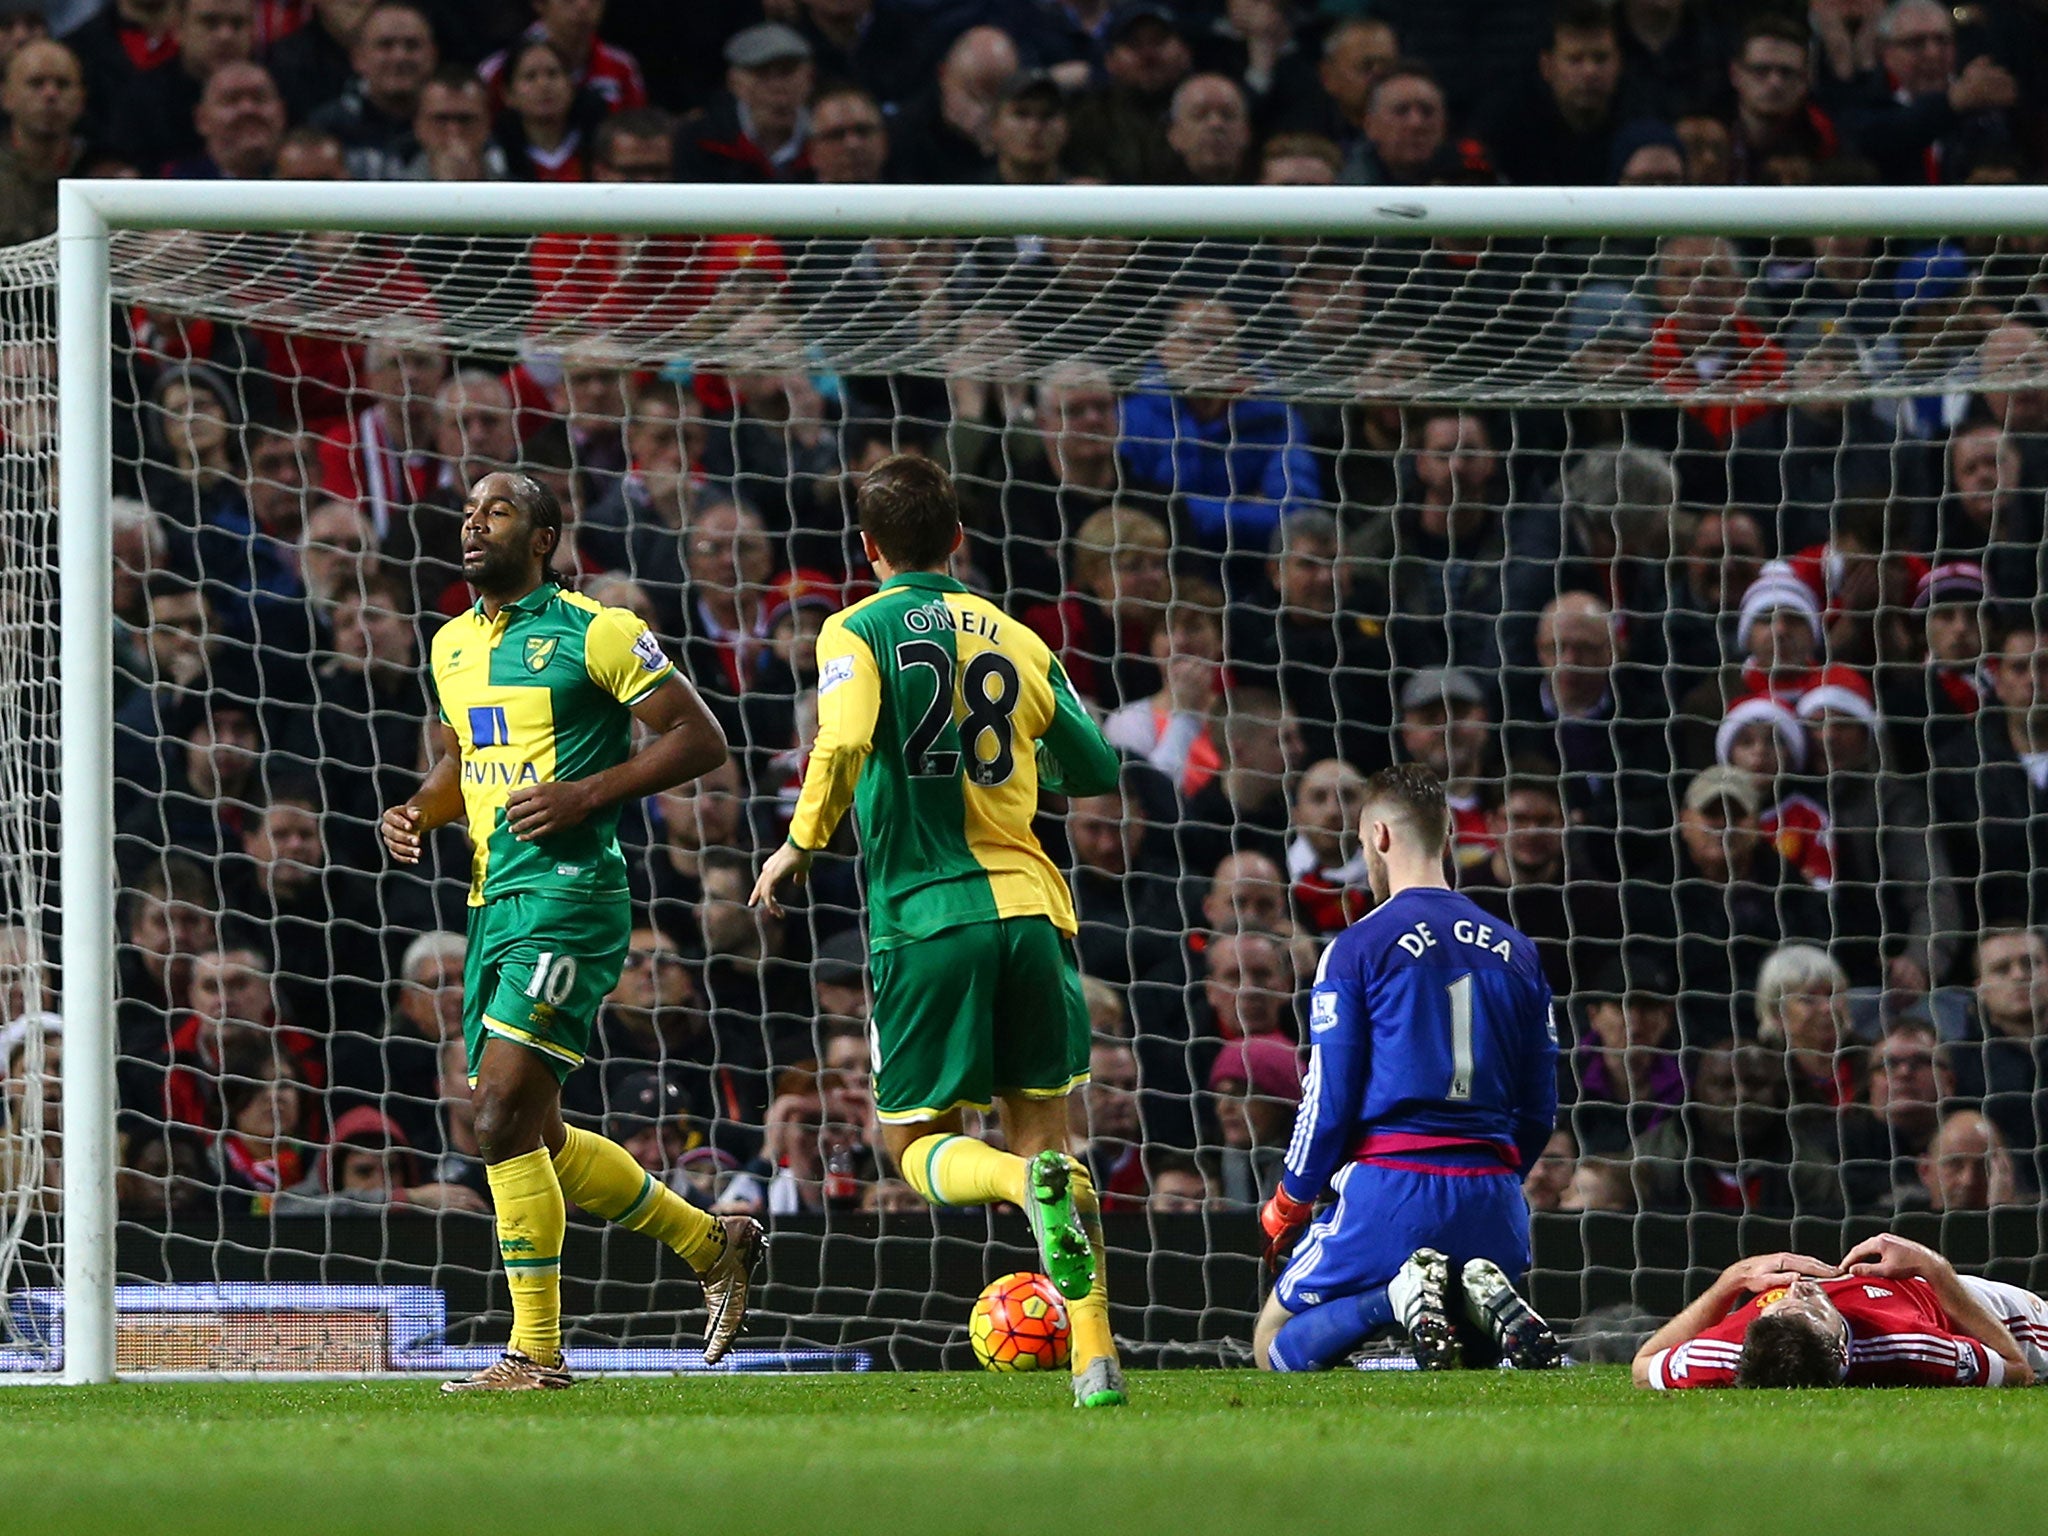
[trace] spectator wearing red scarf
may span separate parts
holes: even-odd
[[[1678,236],[1662,242],[1657,261],[1656,294],[1666,314],[1652,332],[1651,377],[1665,392],[1683,403],[1686,416],[1721,448],[1727,446],[1736,430],[1778,408],[1766,401],[1739,397],[1777,384],[1786,370],[1785,355],[1741,309],[1743,285],[1732,246],[1720,237]]]
[[[780,252],[772,241],[749,235],[633,235],[557,233],[538,237],[529,258],[535,291],[535,322],[551,336],[576,335],[635,323],[664,330],[701,309],[747,274],[779,284],[784,276]],[[603,183],[668,183],[677,175],[671,118],[656,108],[615,113],[598,129],[592,147],[592,180]]]

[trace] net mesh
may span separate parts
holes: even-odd
[[[1531,1179],[1539,1304],[1605,1338],[1678,1305],[1688,1272],[1770,1239],[1832,1249],[1853,1223],[1935,1211],[1942,1240],[2020,1263],[2038,1254],[2048,959],[2038,940],[2040,750],[2048,751],[2048,646],[2034,643],[2048,442],[2042,241],[1162,241],[167,234],[114,238],[123,1277],[244,1278],[290,1254],[448,1285],[471,1338],[503,1325],[459,1056],[466,841],[446,828],[417,874],[386,866],[373,826],[420,774],[425,635],[461,607],[456,510],[476,475],[514,465],[548,478],[574,516],[562,563],[583,591],[646,616],[721,715],[734,760],[696,786],[626,809],[636,949],[564,1104],[693,1198],[762,1210],[803,1241],[776,1245],[770,1344],[924,1343],[961,1361],[967,1300],[1024,1254],[1001,1218],[923,1213],[880,1156],[867,1075],[860,880],[844,833],[784,924],[744,907],[751,868],[785,834],[815,717],[817,623],[868,588],[846,510],[860,474],[891,449],[931,454],[953,470],[969,530],[958,573],[1048,639],[1128,760],[1122,790],[1042,817],[1046,845],[1073,871],[1097,1042],[1073,1137],[1109,1201],[1118,1333],[1164,1358],[1227,1356],[1258,1304],[1251,1209],[1273,1187],[1300,1091],[1300,1000],[1322,944],[1370,903],[1352,835],[1359,775],[1398,759],[1429,762],[1451,787],[1461,884],[1537,940],[1560,1005],[1562,1130]],[[639,1239],[612,1233],[569,1261],[573,1340],[685,1341],[694,1325]],[[8,655],[32,656],[39,587],[7,612]],[[39,464],[7,526],[37,536],[48,516]],[[9,778],[10,828],[32,854],[50,834]],[[46,411],[48,373],[7,380]]]
[[[8,1302],[25,1274],[57,1261],[59,1230],[53,1221],[61,1175],[61,1107],[56,1093],[62,1034],[47,1011],[50,977],[45,946],[55,847],[55,522],[49,494],[54,468],[54,249],[49,242],[0,253],[0,1354],[13,1342]]]

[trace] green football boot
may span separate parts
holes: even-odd
[[[1087,1297],[1095,1281],[1094,1253],[1075,1210],[1071,1194],[1070,1167],[1065,1154],[1050,1150],[1035,1155],[1028,1163],[1026,1213],[1041,1253],[1046,1273],[1059,1293],[1070,1301]]]
[[[1090,1361],[1084,1370],[1072,1377],[1075,1406],[1081,1408],[1123,1407],[1128,1401],[1124,1376],[1117,1361],[1105,1355]]]

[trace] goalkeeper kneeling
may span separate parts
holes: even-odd
[[[1512,1285],[1530,1264],[1529,1215],[1521,1180],[1551,1135],[1556,1109],[1552,998],[1532,942],[1447,886],[1442,873],[1450,822],[1441,786],[1427,768],[1408,763],[1375,774],[1364,789],[1359,840],[1376,906],[1334,940],[1319,966],[1311,997],[1311,1063],[1279,1190],[1261,1213],[1273,1266],[1307,1228],[1258,1320],[1254,1353],[1261,1368],[1294,1371],[1329,1368],[1376,1335],[1397,1327],[1407,1335],[1422,1370],[1496,1363],[1539,1369],[1559,1363],[1558,1340]],[[1312,1203],[1327,1191],[1335,1201],[1311,1227]]]

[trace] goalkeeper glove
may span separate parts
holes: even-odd
[[[1268,1239],[1264,1259],[1270,1272],[1277,1273],[1282,1266],[1300,1231],[1312,1219],[1313,1204],[1296,1200],[1282,1188],[1277,1190],[1260,1212],[1260,1223]]]

